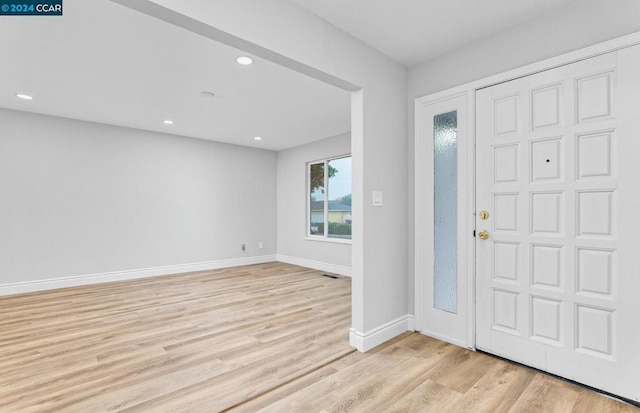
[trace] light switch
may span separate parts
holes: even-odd
[[[372,191],[372,206],[377,207],[382,207],[383,205],[383,196],[382,191]]]

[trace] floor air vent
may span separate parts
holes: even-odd
[[[338,277],[334,275],[326,274],[322,274],[322,276],[334,279],[337,279]]]

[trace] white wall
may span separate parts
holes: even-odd
[[[551,13],[530,20],[512,28],[481,39],[438,58],[416,65],[409,70],[409,98],[412,99],[522,66],[601,42],[635,32],[640,30],[640,2],[636,0],[579,0],[570,3]]]
[[[85,122],[0,109],[0,285],[55,278],[182,264],[198,263],[276,253],[276,152]],[[240,248],[241,243],[247,243],[248,253],[243,255]],[[259,240],[264,242],[264,249],[257,250]]]
[[[640,31],[640,0],[581,0],[570,3],[556,11],[529,21],[512,28],[469,44],[438,58],[417,65],[409,69],[409,146],[413,147],[414,136],[413,131],[414,99],[433,93],[529,64],[628,34]],[[410,239],[413,240],[414,193],[410,189],[409,196],[409,225]],[[410,253],[409,261],[410,265],[409,308],[413,312],[413,254]],[[413,157],[409,156],[409,188],[413,188]],[[408,250],[413,252],[413,244]]]
[[[278,219],[277,232],[278,258],[284,261],[292,262],[349,275],[351,271],[351,245],[347,244],[305,239],[306,233],[306,205],[307,199],[306,170],[308,162],[324,159],[346,154],[350,154],[351,146],[350,134],[347,133],[286,150],[278,152],[277,179],[277,211]]]
[[[192,0],[187,2],[180,0],[112,0],[237,48],[250,51],[253,55],[280,63],[312,76],[358,91],[352,95],[352,151],[354,175],[353,210],[354,219],[352,253],[353,261],[352,304],[353,316],[351,342],[363,350],[408,328],[407,215],[407,71],[405,67],[307,11],[285,0]],[[371,190],[379,190],[384,192],[384,207],[371,206]]]

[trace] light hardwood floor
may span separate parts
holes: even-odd
[[[350,322],[350,279],[323,277],[321,272],[285,264],[275,263],[251,266],[4,297],[0,297],[0,412],[172,412],[255,412],[419,412],[525,412],[529,411],[588,412],[640,411],[581,388],[492,357],[459,348],[410,332],[363,355],[347,345]]]

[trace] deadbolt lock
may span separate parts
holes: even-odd
[[[482,220],[485,220],[489,218],[489,212],[485,210],[481,210],[483,211],[480,211],[479,216]]]
[[[489,233],[485,230],[483,230],[478,233],[478,237],[482,240],[487,240],[489,237]]]

